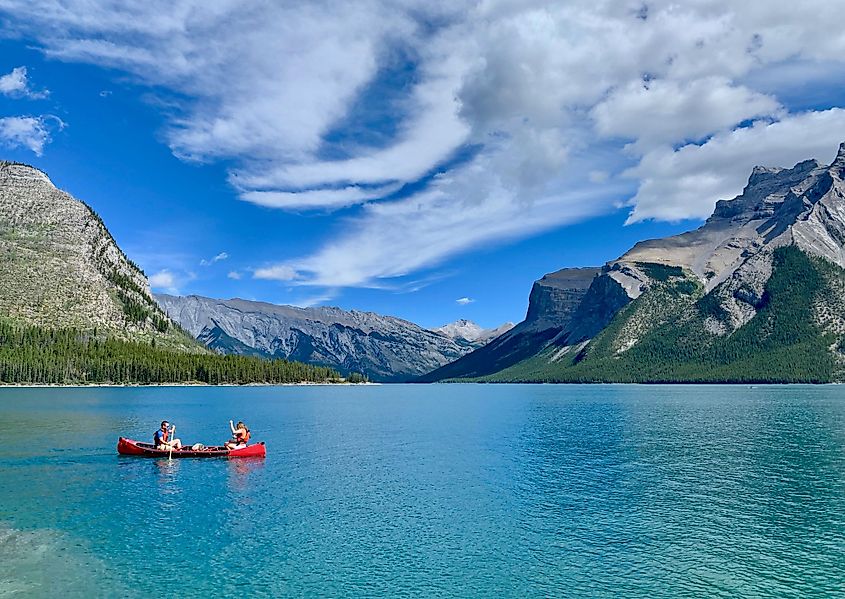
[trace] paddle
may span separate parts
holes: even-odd
[[[172,456],[173,446],[172,442],[175,435],[175,425],[171,425],[170,438],[168,439],[169,443],[169,461],[172,461]]]

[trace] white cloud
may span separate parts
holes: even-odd
[[[299,275],[295,269],[288,265],[276,265],[257,269],[253,272],[253,277],[257,279],[275,280],[282,281],[293,281],[299,278]]]
[[[169,269],[164,269],[148,277],[151,288],[173,294],[179,294],[179,290],[176,285],[176,277]]]
[[[649,219],[676,220],[687,218],[705,218],[711,213],[717,200],[733,198],[741,190],[755,165],[790,167],[804,159],[815,158],[827,164],[835,157],[839,142],[845,141],[845,110],[836,108],[825,111],[810,112],[794,115],[773,123],[760,121],[749,127],[716,135],[700,146],[692,144],[674,150],[670,148],[658,148],[647,153],[639,164],[627,172],[627,176],[640,182],[638,192],[631,201],[634,206],[628,221],[633,222]]]
[[[475,300],[471,298],[467,297],[462,297],[455,300],[457,304],[462,305],[467,305],[475,302]]]
[[[786,100],[804,85],[843,71],[845,44],[839,5],[828,0],[804,0],[798,20],[793,2],[713,0],[680,3],[668,0],[467,1],[377,0],[344,3],[321,0],[305,4],[178,0],[163,5],[145,0],[125,0],[117,10],[112,0],[0,0],[0,12],[13,34],[36,39],[50,57],[118,68],[166,96],[168,125],[164,135],[176,155],[188,160],[226,160],[235,165],[229,179],[245,201],[285,210],[350,210],[321,248],[306,256],[282,256],[253,276],[316,285],[385,285],[385,280],[437,265],[452,255],[584,219],[630,201],[632,220],[706,217],[715,200],[739,192],[752,164],[801,160],[810,152],[832,153],[845,136],[838,110],[801,113]],[[377,142],[346,134],[358,127],[378,128],[388,123]],[[841,104],[839,88],[831,85],[825,97],[814,97],[813,106]],[[439,169],[440,175],[402,195],[395,191]],[[395,78],[404,81],[399,88],[386,89]]]
[[[339,189],[314,190],[298,192],[268,191],[246,191],[240,194],[240,199],[259,205],[272,208],[299,209],[337,209],[358,204],[387,195],[397,190],[398,186],[381,186],[374,189],[351,186]]]
[[[242,276],[238,271],[230,271],[227,275],[228,278],[234,280],[241,280]]]
[[[38,99],[46,97],[49,93],[47,90],[34,90],[30,86],[27,74],[27,68],[24,66],[14,68],[10,73],[0,76],[0,94],[11,97],[25,97],[33,99]]]
[[[38,156],[42,156],[45,145],[51,141],[51,132],[53,128],[63,129],[65,125],[59,118],[51,116],[11,116],[0,118],[0,144],[11,148],[20,147],[25,147]]]
[[[295,306],[305,308],[317,306],[333,300],[337,295],[337,290],[333,289],[330,289],[325,292],[320,294],[303,298],[292,302],[291,304]]]
[[[227,252],[223,251],[225,252],[221,252],[210,259],[203,259],[199,262],[201,266],[209,266],[221,261],[228,259],[229,256]]]
[[[601,135],[633,139],[639,148],[647,148],[659,144],[672,143],[690,139],[696,140],[746,120],[761,117],[774,117],[782,110],[776,99],[733,84],[725,77],[707,77],[689,82],[681,82],[662,80],[650,82],[634,81],[612,92],[608,98],[595,106],[591,113]]]
[[[399,201],[366,205],[361,216],[344,223],[342,233],[314,254],[256,271],[255,276],[291,282],[300,285],[386,287],[388,279],[405,276],[422,269],[439,265],[446,258],[478,246],[500,244],[504,241],[592,216],[606,210],[620,189],[587,185],[564,194],[549,194],[542,189],[536,190],[534,195],[521,202],[504,183],[509,173],[503,172],[502,177],[492,177],[488,161],[499,158],[495,155],[481,157],[452,177],[442,177],[427,192]]]

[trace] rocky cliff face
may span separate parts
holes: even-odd
[[[408,321],[369,312],[347,311],[330,307],[301,308],[235,299],[218,300],[196,296],[180,297],[156,294],[156,299],[167,314],[208,347],[221,352],[283,358],[334,367],[343,373],[358,372],[366,375],[375,381],[406,381],[454,360],[473,350],[471,346],[439,333],[424,329]]]
[[[175,328],[153,300],[145,274],[126,257],[100,219],[87,205],[55,187],[46,174],[33,167],[16,163],[0,162],[0,315],[24,322],[52,328],[71,327],[88,330],[96,329],[117,337],[134,340],[156,339],[173,345],[198,347]]]
[[[497,372],[539,352],[554,339],[565,336],[575,324],[573,317],[601,269],[597,268],[569,268],[548,274],[534,283],[529,300],[529,305],[525,320],[491,341],[486,345],[457,360],[423,376],[418,380],[425,382],[454,378],[478,377]]]
[[[702,282],[706,293],[722,285],[720,293],[725,309],[730,312],[729,329],[734,330],[752,318],[760,301],[763,286],[771,274],[773,251],[779,247],[794,245],[808,254],[818,256],[845,268],[845,212],[843,175],[845,171],[845,143],[840,146],[837,159],[826,167],[814,159],[798,163],[791,169],[755,167],[742,194],[731,200],[718,202],[712,216],[699,229],[671,237],[641,242],[617,260],[607,264],[607,275],[621,285],[632,300],[648,289],[652,279],[641,264],[676,265]]]
[[[624,362],[635,371],[644,361],[660,359],[672,364],[680,354],[688,361],[676,367],[697,380],[707,380],[707,374],[688,368],[689,361],[713,360],[726,373],[736,373],[726,357],[716,351],[720,345],[731,346],[753,329],[770,339],[801,323],[788,323],[788,319],[809,319],[799,336],[784,335],[783,346],[772,346],[764,351],[784,351],[800,337],[805,347],[828,344],[819,352],[845,365],[839,342],[833,340],[843,329],[837,316],[843,307],[836,290],[843,286],[845,254],[845,143],[830,166],[809,159],[789,169],[755,167],[742,193],[731,201],[718,201],[713,214],[699,229],[671,237],[640,242],[618,259],[605,265],[572,314],[571,323],[552,339],[536,339],[534,345],[540,349],[500,380],[600,380],[599,362],[608,373]],[[804,289],[806,313],[794,296],[778,292],[799,270],[795,265],[801,263],[816,283],[802,287],[795,281],[794,290]],[[747,360],[764,355],[761,348],[749,340]],[[674,355],[662,344],[674,335],[676,345]],[[812,377],[808,375],[796,380],[826,380],[816,372]],[[672,371],[663,371],[664,380],[678,380]],[[794,368],[813,370],[812,360]],[[466,363],[477,359],[472,353],[461,360]]]

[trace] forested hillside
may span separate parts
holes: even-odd
[[[207,353],[186,353],[159,348],[154,342],[149,344],[130,342],[72,329],[49,329],[28,325],[22,325],[3,320],[0,324],[0,383],[72,384],[79,383],[161,383],[194,382],[213,384],[285,383],[304,382],[337,382],[341,377],[332,369],[283,360],[267,360],[253,357],[229,356]]]
[[[575,346],[551,346],[537,356],[483,380],[501,382],[531,381],[550,382],[829,382],[842,379],[843,351],[842,324],[845,271],[821,258],[809,256],[793,245],[775,250],[773,258],[773,272],[766,284],[757,312],[752,319],[729,336],[719,335],[718,322],[729,317],[718,302],[719,288],[705,294],[702,284],[680,271],[663,268],[656,276],[661,279],[652,288],[620,311],[606,329],[590,342]]]

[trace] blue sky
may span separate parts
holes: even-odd
[[[844,36],[832,3],[819,2],[797,23],[789,3],[752,2],[742,9],[716,0],[683,8],[664,2],[470,3],[375,2],[241,5],[227,2],[0,1],[0,157],[34,164],[47,172],[56,184],[97,209],[124,250],[145,269],[158,290],[306,305],[324,304],[396,315],[430,327],[465,317],[489,327],[523,318],[532,281],[561,267],[598,265],[616,257],[639,240],[697,227],[718,199],[738,194],[753,164],[788,166],[811,156],[828,162],[845,136]]]

